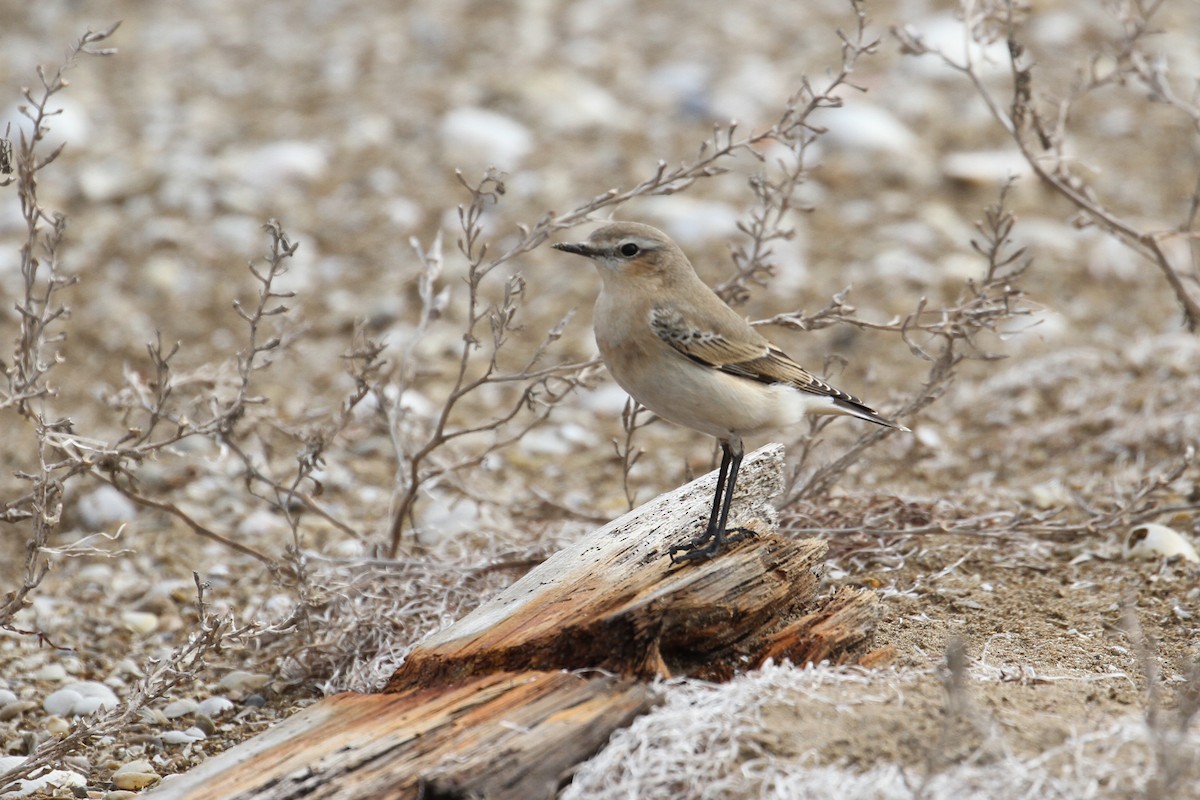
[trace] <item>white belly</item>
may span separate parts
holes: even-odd
[[[648,359],[611,359],[602,351],[610,371],[619,385],[640,403],[663,418],[721,439],[738,437],[797,424],[808,414],[837,413],[832,398],[808,394],[783,384],[770,385],[732,375],[694,363],[665,346]]]

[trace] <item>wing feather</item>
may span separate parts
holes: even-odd
[[[679,353],[699,364],[736,376],[768,384],[786,384],[802,391],[821,396],[827,396],[867,414],[884,424],[890,424],[855,397],[831,386],[810,373],[747,325],[735,337],[698,326],[678,307],[659,305],[651,309],[650,325],[655,334]]]

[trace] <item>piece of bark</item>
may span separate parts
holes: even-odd
[[[578,763],[596,753],[616,728],[624,726],[655,703],[656,692],[649,686],[611,676],[580,676],[565,671],[490,674],[449,689],[414,689],[403,693],[363,695],[348,693],[332,696],[235,748],[167,781],[151,795],[158,800],[321,798],[325,800],[484,797],[494,800],[536,800],[554,797]]]

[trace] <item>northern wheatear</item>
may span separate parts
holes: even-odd
[[[680,248],[662,232],[645,224],[618,222],[596,229],[585,242],[554,244],[556,249],[590,258],[599,270],[603,285],[595,306],[594,331],[600,354],[617,383],[638,402],[665,419],[717,437],[723,451],[714,500],[706,529],[687,543],[671,546],[670,559],[699,559],[714,556],[724,544],[752,533],[747,528],[726,529],[740,463],[744,455],[743,436],[796,424],[809,414],[852,416],[902,431],[908,429],[884,418],[856,398],[817,379],[762,336],[703,283]]]

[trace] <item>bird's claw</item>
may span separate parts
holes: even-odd
[[[736,527],[723,532],[719,531],[707,531],[684,544],[672,545],[669,551],[669,558],[672,563],[681,563],[687,561],[705,560],[714,557],[721,549],[723,545],[735,543],[755,536],[757,532],[752,529],[744,527]]]

